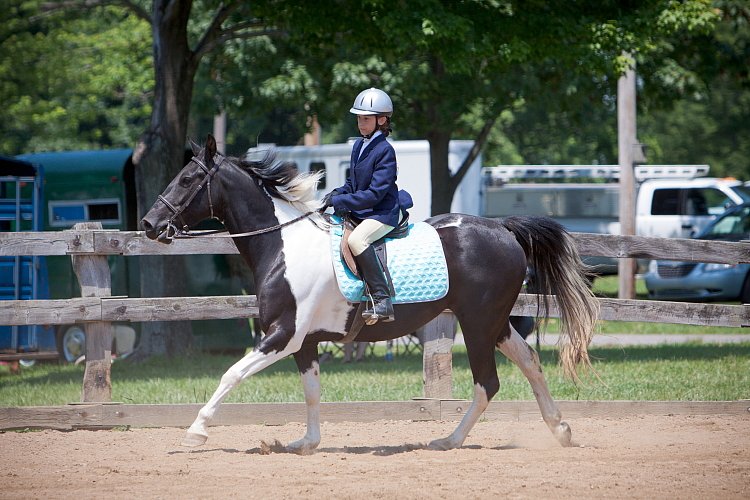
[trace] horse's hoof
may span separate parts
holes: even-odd
[[[442,439],[434,440],[428,444],[428,449],[433,450],[441,451],[445,451],[453,449],[457,446],[448,438],[444,438]]]
[[[299,447],[287,446],[286,449],[289,453],[291,453],[302,456],[308,456],[313,454],[315,450],[314,448],[304,447]]]
[[[570,447],[572,438],[572,432],[569,426],[566,422],[560,422],[560,423],[555,430],[554,433],[555,436],[559,442],[563,447]]]
[[[207,440],[208,436],[190,432],[187,432],[181,443],[182,446],[189,447],[195,447],[203,445]]]
[[[312,455],[319,444],[314,442],[303,439],[288,444],[284,449],[288,452],[303,456]]]

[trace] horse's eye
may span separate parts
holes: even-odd
[[[180,185],[183,187],[189,187],[192,181],[192,177],[189,175],[185,175],[187,176],[182,177],[180,181]]]

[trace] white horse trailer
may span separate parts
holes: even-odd
[[[278,160],[295,162],[300,172],[325,170],[325,174],[319,186],[320,198],[329,191],[344,184],[348,174],[353,140],[347,143],[318,145],[314,146],[275,146],[271,144],[262,144],[247,151],[249,155],[255,156],[272,148],[275,149]],[[425,140],[409,140],[397,141],[389,139],[395,150],[399,169],[397,185],[410,193],[414,201],[414,207],[409,210],[411,219],[415,221],[427,219],[431,214],[431,168],[429,142]],[[481,169],[482,157],[478,155],[456,191],[451,206],[451,212],[479,215],[482,204],[482,173]],[[449,146],[449,167],[452,173],[457,172],[475,142],[470,140],[452,140]]]

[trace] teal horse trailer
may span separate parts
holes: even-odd
[[[138,230],[132,149],[111,150],[36,153],[17,156],[14,160],[32,167],[40,173],[41,186],[37,210],[38,224],[33,229],[25,222],[24,229],[50,231],[69,229],[78,222],[99,221],[104,229]],[[238,256],[220,255],[194,255],[185,257],[188,269],[200,269],[201,273],[188,273],[187,296],[254,294],[252,278]],[[211,352],[242,352],[252,345],[253,337],[249,320],[232,320],[193,321],[194,347]],[[37,279],[48,288],[41,290],[54,300],[80,296],[80,290],[69,257],[61,256],[44,257]],[[18,352],[30,352],[48,349],[66,361],[73,361],[84,353],[84,336],[81,324],[60,325],[54,329],[54,344],[41,346],[24,346]],[[109,256],[108,260],[112,276],[112,294],[140,298],[139,257]],[[123,355],[131,351],[140,329],[138,324],[115,324],[115,351]],[[12,350],[11,339],[0,329],[0,349]],[[6,189],[2,195],[3,203],[15,203],[15,194]],[[7,224],[1,230],[19,230]]]

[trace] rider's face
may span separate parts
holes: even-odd
[[[361,135],[366,136],[371,134],[375,131],[377,122],[381,119],[384,121],[386,119],[383,117],[377,117],[374,115],[357,115],[357,121],[359,130]]]

